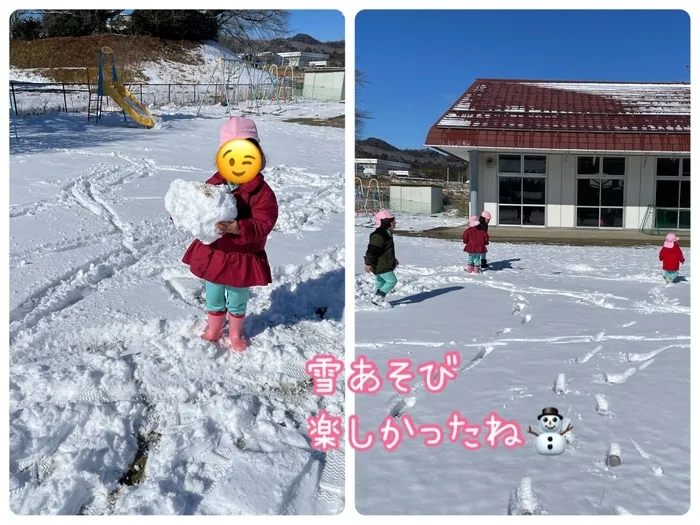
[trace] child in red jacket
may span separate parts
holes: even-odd
[[[469,226],[463,233],[463,242],[465,245],[464,251],[468,254],[467,266],[464,270],[468,273],[480,273],[482,257],[486,251],[486,244],[488,244],[488,234],[485,229],[479,228],[479,221],[477,216],[471,216]]]
[[[251,286],[265,286],[273,282],[265,248],[267,238],[275,226],[278,216],[278,206],[274,192],[265,181],[262,172],[265,166],[265,156],[261,149],[256,125],[252,120],[242,117],[233,117],[223,125],[220,135],[220,148],[217,158],[218,172],[208,180],[207,184],[227,184],[236,200],[238,216],[234,221],[217,223],[217,230],[223,236],[208,246],[196,239],[188,248],[182,261],[189,266],[192,273],[205,281],[206,307],[208,314],[208,327],[202,337],[212,342],[221,338],[228,311],[230,344],[235,351],[243,351],[248,347],[243,331],[244,320]]]
[[[663,262],[664,280],[669,284],[674,282],[678,279],[680,264],[684,263],[685,261],[682,251],[678,244],[679,239],[674,233],[670,233],[666,236],[664,244],[659,254],[659,260]]]

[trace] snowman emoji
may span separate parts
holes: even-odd
[[[539,426],[542,433],[538,433],[533,431],[529,425],[527,432],[536,436],[535,447],[536,452],[541,455],[560,455],[564,453],[566,449],[566,441],[563,435],[574,428],[569,424],[565,430],[561,432],[562,424],[562,419],[556,407],[548,407],[543,409],[542,413],[537,418],[539,421]]]

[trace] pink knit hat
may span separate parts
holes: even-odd
[[[680,240],[675,234],[671,233],[670,233],[666,235],[664,245],[662,245],[666,248],[673,248],[674,244]]]
[[[255,141],[262,154],[262,161],[260,169],[261,173],[265,169],[267,158],[262,150],[256,125],[253,120],[245,117],[240,117],[236,116],[229,119],[222,127],[220,133],[220,147],[231,140],[240,139],[249,139]]]
[[[469,225],[470,227],[474,227],[478,225],[479,223],[478,218],[475,214],[474,216],[471,216],[470,219]]]
[[[491,219],[491,215],[490,212],[486,211],[483,211],[481,215],[484,219],[490,220]]]
[[[385,219],[393,219],[395,218],[393,214],[390,210],[386,209],[381,209],[375,216],[375,225],[378,227],[382,226],[381,225],[381,221]]]
[[[256,125],[255,125],[254,121],[245,117],[232,117],[222,126],[220,133],[220,146],[234,139],[253,139],[259,144],[260,141]]]

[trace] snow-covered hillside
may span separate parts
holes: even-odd
[[[248,76],[254,81],[259,76],[263,75],[262,71],[249,67],[244,67],[242,60],[231,50],[213,41],[207,41],[197,46],[190,52],[196,60],[197,65],[188,64],[166,60],[152,61],[142,63],[137,67],[147,78],[146,82],[153,84],[202,84],[212,82],[222,82],[222,78],[211,80],[212,75],[216,72],[220,59],[232,60],[236,64],[229,64],[229,68],[242,68],[243,82]],[[20,69],[11,66],[9,75],[10,80],[26,82],[45,82],[50,83],[54,81],[42,74],[43,69]],[[223,70],[219,67],[219,76],[223,76]],[[119,56],[115,56],[119,67]]]
[[[255,117],[269,162],[264,176],[277,195],[281,214],[267,245],[274,283],[265,288],[253,288],[246,328],[253,341],[245,353],[230,352],[225,341],[210,343],[199,338],[205,322],[202,285],[180,261],[191,239],[174,228],[164,207],[164,196],[172,179],[205,180],[215,171],[214,158],[226,109],[207,106],[198,118],[197,107],[156,111],[163,124],[152,130],[140,129],[112,114],[98,124],[88,124],[83,113],[17,118],[19,143],[10,145],[10,496],[12,511],[21,514],[324,514],[340,512],[344,498],[344,451],[322,453],[309,447],[306,417],[324,409],[336,416],[344,413],[343,389],[328,397],[315,396],[303,364],[320,350],[342,359],[344,348],[344,130],[287,123],[282,119],[294,116],[329,117],[344,113],[344,105],[315,103],[272,108]]]

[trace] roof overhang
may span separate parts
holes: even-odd
[[[615,133],[530,131],[492,130],[476,130],[445,128],[434,126],[430,130],[425,142],[426,147],[436,148],[454,155],[456,151],[497,151],[501,150],[530,152],[537,151],[553,153],[596,152],[604,152],[622,154],[690,154],[690,133],[613,132]]]

